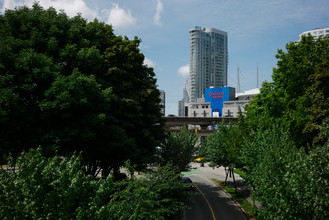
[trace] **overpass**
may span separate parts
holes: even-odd
[[[237,122],[238,118],[227,117],[225,118],[213,117],[215,118],[209,117],[166,117],[166,119],[165,128],[167,133],[178,131],[179,131],[182,126],[183,126],[194,129],[198,129],[197,133],[201,136],[207,136],[212,133],[215,131],[213,130],[209,130],[208,127],[214,125],[220,124],[224,120],[227,125],[231,122]]]

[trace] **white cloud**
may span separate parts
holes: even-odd
[[[144,64],[150,67],[153,67],[154,68],[156,64],[154,64],[156,63],[151,60],[145,57],[144,62]]]
[[[187,77],[189,74],[189,64],[188,64],[184,66],[181,66],[178,70],[178,74],[183,77]]]
[[[160,27],[161,23],[160,21],[162,10],[163,12],[163,5],[161,1],[162,0],[157,0],[157,3],[156,12],[154,16],[154,20],[155,24],[159,25]]]
[[[108,24],[112,24],[114,27],[121,28],[126,28],[132,26],[136,24],[136,18],[133,17],[130,10],[126,10],[122,8],[120,8],[118,4],[114,3],[112,8],[109,11],[107,10],[102,11],[109,14],[108,19]]]
[[[64,10],[67,15],[71,16],[75,16],[79,13],[81,13],[83,17],[87,18],[89,20],[93,20],[96,16],[97,18],[97,11],[95,10],[90,9],[87,5],[84,0],[69,0],[71,1],[63,0],[41,0],[43,1],[39,1],[39,5],[40,5],[46,9],[50,7],[52,7],[59,11],[60,10]],[[37,1],[33,0],[25,0],[21,1],[17,0],[4,0],[2,11],[6,9],[13,9],[16,7],[26,5],[26,6],[30,7]]]

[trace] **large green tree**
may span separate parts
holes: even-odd
[[[102,167],[106,175],[110,169],[118,170],[119,166],[128,158],[141,166],[152,160],[155,148],[160,143],[163,132],[163,120],[160,111],[159,96],[154,71],[143,64],[144,58],[138,48],[140,40],[136,38],[132,40],[114,34],[111,26],[97,21],[88,22],[79,15],[70,18],[63,12],[57,12],[54,8],[44,9],[35,3],[32,8],[22,7],[12,10],[6,10],[4,14],[0,15],[0,118],[1,126],[0,131],[1,149],[2,153],[12,152],[16,155],[23,151],[42,145],[46,153],[59,153],[66,154],[75,151],[83,151],[86,163],[90,164],[87,172],[96,174],[96,167]]]
[[[184,182],[179,181],[179,175],[174,167],[170,166],[161,167],[151,172],[145,173],[139,178],[132,177],[117,181],[111,176],[105,179],[96,180],[90,175],[85,175],[82,169],[83,165],[81,156],[62,157],[58,156],[47,158],[43,156],[41,148],[36,149],[32,149],[17,159],[16,164],[20,169],[14,173],[0,168],[0,219],[16,219],[128,219],[172,219],[171,217],[180,212],[189,196],[189,192],[185,188]]]
[[[186,171],[189,167],[189,163],[192,161],[193,155],[196,150],[198,137],[193,131],[189,130],[183,126],[179,132],[171,132],[161,146],[161,149],[158,154],[158,161],[160,165],[166,165],[168,162],[178,167],[180,171]]]
[[[218,125],[218,131],[213,133],[205,139],[205,140],[202,144],[201,150],[205,157],[206,161],[210,161],[210,166],[217,167],[221,166],[228,167],[227,176],[226,174],[225,184],[229,174],[233,174],[234,181],[235,184],[234,172],[234,168],[239,168],[242,164],[240,160],[240,152],[245,139],[245,134],[243,130],[243,122],[240,123],[240,127],[237,123],[227,125],[223,122]],[[242,122],[244,120],[241,118]]]
[[[310,120],[311,116],[307,111],[307,108],[311,107],[313,102],[313,98],[308,91],[312,86],[314,82],[312,78],[316,72],[317,66],[329,58],[329,38],[315,40],[310,36],[303,36],[300,42],[291,42],[286,45],[286,51],[279,49],[276,57],[278,60],[277,67],[273,69],[273,75],[272,73],[273,82],[269,83],[265,82],[261,88],[261,92],[246,108],[247,113],[246,120],[253,130],[271,128],[274,124],[279,125],[287,130],[291,135],[297,146],[306,146],[313,142],[314,135],[309,133],[302,134],[304,129]]]
[[[247,126],[249,126],[250,141],[245,143],[241,151],[241,159],[247,168],[247,180],[254,187],[252,193],[255,199],[261,203],[262,207],[258,214],[259,219],[328,219],[328,194],[326,188],[328,188],[328,163],[329,158],[328,143],[328,72],[329,38],[315,40],[310,36],[303,36],[300,42],[292,42],[286,45],[286,52],[279,50],[277,55],[278,61],[277,65],[272,74],[273,83],[264,82],[259,95],[255,96],[254,100],[246,107],[247,113],[245,120]]]

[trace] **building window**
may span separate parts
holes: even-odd
[[[200,114],[203,114],[204,118],[205,117],[210,113],[207,113],[204,109],[204,112]]]

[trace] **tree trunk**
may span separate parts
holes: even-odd
[[[225,166],[224,170],[225,169],[226,176],[225,180],[224,185],[226,185],[229,172],[229,170],[227,171]]]
[[[231,167],[231,171],[233,178],[234,186],[236,194],[237,192],[237,188],[234,174],[234,169],[235,168]]]

